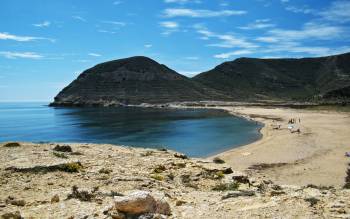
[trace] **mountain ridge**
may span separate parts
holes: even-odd
[[[350,97],[349,91],[350,81],[350,53],[316,58],[306,58],[264,59],[243,57],[223,63],[210,70],[189,78],[152,59],[142,56],[137,56],[104,62],[86,70],[56,96],[52,106],[121,105],[149,103],[153,104],[174,102],[197,101],[240,101],[251,102],[263,100],[294,101],[309,101],[313,102],[332,101],[348,101]]]

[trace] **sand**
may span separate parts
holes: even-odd
[[[345,152],[350,151],[350,113],[331,111],[319,111],[282,108],[246,107],[219,107],[228,111],[233,114],[243,116],[264,123],[264,127],[261,131],[263,138],[254,143],[227,151],[217,155],[222,158],[231,166],[236,170],[245,171],[258,177],[271,179],[275,182],[282,184],[305,185],[310,184],[332,186],[343,186],[347,165],[350,161],[350,158],[345,156]],[[288,120],[295,117],[296,121],[294,130],[299,128],[302,133],[292,133],[288,128]],[[259,170],[248,170],[252,165],[261,164],[274,164],[267,168],[263,168]],[[281,125],[281,129],[273,129],[279,125]]]

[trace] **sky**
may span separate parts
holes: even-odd
[[[260,58],[315,57],[350,52],[350,0],[174,0],[1,0],[0,5],[0,101],[51,101],[56,94],[73,80],[83,71],[101,62],[133,56],[147,56],[187,76],[192,76],[210,69],[223,62],[233,60],[240,57],[255,57]]]

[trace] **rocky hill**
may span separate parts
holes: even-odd
[[[108,105],[129,104],[152,103],[164,103],[178,101],[191,101],[202,100],[221,99],[226,97],[213,90],[190,79],[149,58],[140,56],[106,62],[98,65],[83,72],[80,76],[64,89],[55,97],[55,101],[51,105],[77,106],[84,105]]]
[[[99,105],[106,106],[115,105],[148,103],[152,104],[161,103],[210,100],[219,101],[256,101],[267,100],[290,101],[337,102],[350,101],[349,89],[350,85],[350,53],[340,55],[317,58],[287,59],[271,59],[241,58],[222,64],[207,72],[202,73],[190,79],[147,57],[134,57],[106,62],[84,71],[81,75],[56,96],[52,106],[68,106]]]
[[[318,58],[286,59],[268,59],[246,58],[240,58],[230,62],[226,62],[207,72],[202,73],[193,78],[193,80],[207,86],[217,90],[237,100],[257,100],[266,99],[289,100],[319,101],[328,100],[345,100],[350,98],[349,90],[350,82],[350,53],[338,55]]]

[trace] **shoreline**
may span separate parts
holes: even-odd
[[[268,178],[281,184],[292,184],[304,186],[308,184],[312,184],[330,186],[341,186],[344,182],[346,168],[349,160],[344,154],[349,151],[350,135],[349,127],[350,121],[350,113],[330,111],[323,111],[270,107],[253,107],[242,106],[238,107],[215,107],[217,108],[224,109],[234,116],[238,116],[263,123],[264,127],[260,131],[262,138],[250,144],[239,146],[215,155],[208,157],[208,159],[219,157],[225,160],[225,162],[236,169],[258,177],[263,179]],[[290,132],[287,127],[288,119],[294,117],[301,118],[301,123],[295,125],[302,130],[300,134]],[[275,125],[280,124],[282,129],[274,129]]]

